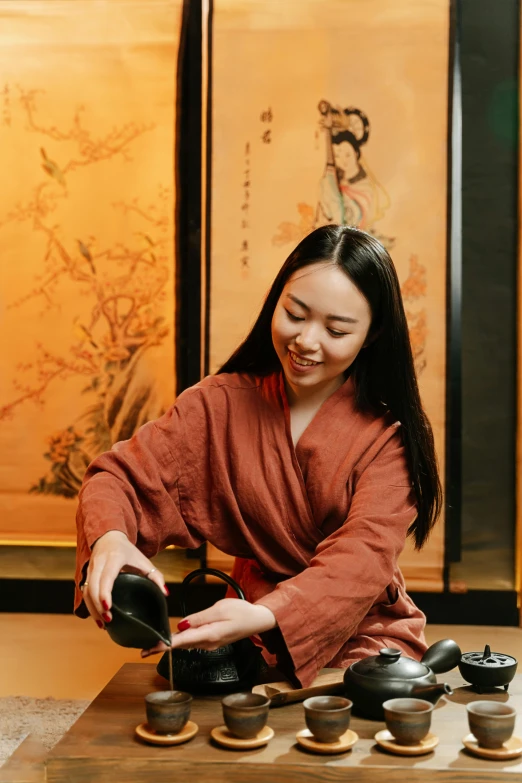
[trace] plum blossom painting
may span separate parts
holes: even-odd
[[[0,7],[0,156],[6,176],[0,197],[0,238],[3,250],[0,271],[0,319],[3,343],[0,379],[0,540],[63,542],[75,541],[75,502],[87,464],[116,441],[129,438],[142,423],[161,414],[175,397],[174,252],[176,70],[182,2],[161,0],[142,2],[8,2]]]

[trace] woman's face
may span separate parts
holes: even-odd
[[[333,149],[335,164],[336,168],[342,170],[344,179],[349,180],[356,176],[359,172],[359,164],[354,146],[353,147],[348,141],[344,141],[333,145]]]
[[[338,265],[327,262],[318,262],[299,270],[290,277],[276,306],[272,320],[272,340],[288,384],[295,394],[300,395],[340,385],[344,380],[344,373],[353,362],[366,341],[371,323],[371,313],[369,303],[350,279]]]

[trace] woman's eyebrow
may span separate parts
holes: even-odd
[[[329,320],[334,320],[344,322],[351,324],[355,324],[359,322],[356,318],[342,316],[330,314],[325,317]]]
[[[297,304],[307,311],[309,312],[310,311],[310,307],[305,303],[292,294],[288,292],[287,296]]]
[[[350,317],[336,315],[332,314],[329,314],[325,317],[329,320],[334,320],[352,324],[358,323],[357,319]],[[304,309],[308,312],[310,312],[310,307],[305,303],[292,294],[288,292],[287,296],[293,301]]]

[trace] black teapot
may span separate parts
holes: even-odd
[[[404,656],[400,650],[393,648],[382,648],[378,656],[369,656],[354,663],[347,669],[344,675],[345,695],[353,701],[355,710],[362,716],[376,720],[384,720],[384,715],[382,705],[386,700],[394,698],[423,698],[435,704],[443,694],[452,694],[452,688],[447,684],[437,683],[435,673],[447,672],[459,664],[461,656],[461,650],[455,642],[449,639],[437,642],[428,649],[420,662]]]
[[[211,651],[196,648],[192,649],[172,649],[172,664],[174,685],[176,689],[195,694],[214,695],[249,690],[258,682],[261,672],[267,668],[259,648],[250,639],[246,638]],[[233,578],[216,569],[202,568],[189,573],[183,581],[181,588],[181,596],[182,614],[186,615],[185,604],[185,588],[194,578],[207,574],[215,576],[228,583],[236,592],[239,599],[246,600],[243,591]],[[169,657],[171,653],[167,651],[158,663],[157,672],[166,679],[169,679]]]

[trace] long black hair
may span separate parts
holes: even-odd
[[[379,241],[364,231],[346,226],[329,225],[318,228],[304,238],[287,259],[275,279],[257,319],[249,334],[218,372],[243,372],[264,376],[281,368],[271,337],[271,324],[274,311],[286,283],[297,270],[319,261],[335,263],[343,270],[371,305],[372,321],[366,347],[360,351],[349,371],[354,382],[357,410],[383,415],[387,410],[400,422],[404,447],[417,502],[417,515],[408,532],[414,539],[417,550],[423,546],[441,511],[442,495],[432,429],[421,403],[405,314],[397,274],[389,254]]]

